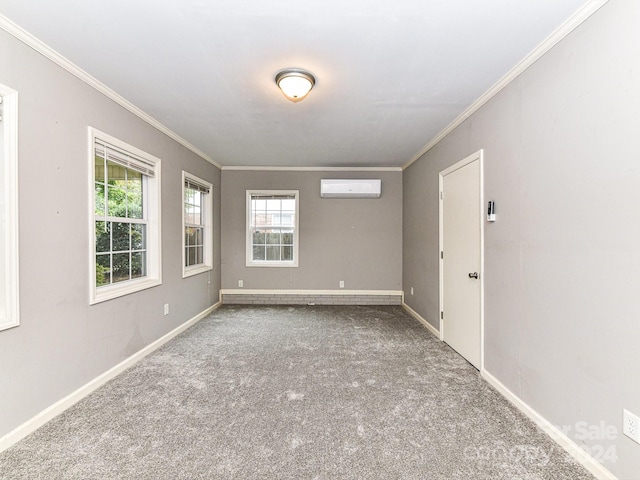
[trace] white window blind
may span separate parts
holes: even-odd
[[[129,152],[128,152],[97,138],[95,140],[94,147],[95,155],[108,161],[114,162],[148,176],[152,178],[155,176],[155,164],[150,162]]]
[[[210,188],[206,185],[199,183],[194,180],[190,178],[185,178],[185,182],[184,184],[186,188],[197,191],[207,194],[210,193]]]

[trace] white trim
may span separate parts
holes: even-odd
[[[530,419],[576,460],[592,474],[597,478],[603,480],[615,480],[616,478],[610,471],[581,448],[563,432],[559,428],[552,424],[510,390],[488,371],[484,369],[480,373],[486,381]]]
[[[412,316],[422,324],[435,336],[440,340],[440,334],[438,330],[429,322],[414,310],[410,307],[403,301],[402,305],[408,312]]]
[[[263,167],[259,166],[223,166],[220,170],[227,171],[304,171],[329,172],[333,171],[340,172],[403,172],[403,167],[298,167],[292,166],[288,167],[278,166],[267,166]]]
[[[209,271],[213,269],[213,185],[209,182],[190,173],[182,170],[182,185],[181,189],[182,195],[182,227],[181,231],[182,243],[182,277],[185,278]],[[191,180],[208,188],[209,192],[204,195],[203,215],[204,219],[204,234],[203,257],[203,264],[198,264],[190,267],[185,266],[186,260],[185,229],[185,180]]]
[[[445,137],[513,81],[558,43],[585,21],[600,8],[608,2],[608,0],[591,0],[552,33],[540,44],[488,90],[433,138],[408,161],[401,169],[405,170],[435,146]]]
[[[439,187],[438,191],[439,213],[439,247],[438,251],[439,263],[439,313],[443,311],[444,306],[443,289],[444,286],[443,281],[444,275],[443,264],[443,260],[439,252],[444,252],[443,223],[443,195],[444,177],[449,174],[475,161],[479,161],[479,185],[480,199],[478,207],[479,208],[480,236],[480,303],[480,370],[484,369],[484,261],[484,190],[483,161],[483,150],[481,149],[457,162],[439,173]],[[439,335],[441,340],[444,340],[444,324],[441,313],[440,313],[439,328]]]
[[[88,159],[90,163],[88,170],[89,179],[88,183],[89,191],[88,211],[89,215],[89,304],[92,305],[157,286],[162,284],[162,235],[161,220],[162,216],[161,175],[161,159],[154,156],[92,127],[88,127]],[[154,178],[147,177],[144,209],[147,228],[146,276],[133,280],[97,287],[96,283],[95,192],[95,142],[96,138],[139,156],[154,165]]]
[[[289,268],[297,268],[299,265],[299,215],[300,209],[299,205],[300,199],[300,194],[299,190],[246,190],[246,208],[245,231],[246,236],[245,267]],[[257,261],[253,260],[253,240],[251,230],[252,207],[251,202],[252,196],[272,196],[294,196],[295,200],[295,212],[294,217],[295,223],[292,228],[294,237],[293,242],[293,261],[271,261],[267,260],[261,261]]]
[[[194,153],[220,169],[222,166],[201,150],[133,104],[60,54],[26,31],[6,17],[0,14],[0,28],[1,28],[81,80],[141,119]]]
[[[90,394],[110,380],[135,364],[154,351],[204,318],[220,306],[221,302],[218,302],[142,349],[55,403],[40,412],[36,415],[7,434],[0,438],[0,452],[7,449]]]
[[[298,295],[302,296],[311,295],[354,296],[352,295],[367,296],[378,296],[385,295],[402,296],[403,292],[400,290],[346,290],[342,289],[338,290],[282,290],[260,289],[220,289],[220,295]]]
[[[0,313],[0,330],[16,327],[20,325],[19,267],[19,229],[18,186],[18,92],[0,84],[0,96],[3,106],[3,116],[0,126],[3,130],[4,142],[4,149],[0,156],[0,193],[3,197],[4,208],[0,209],[0,220],[5,224],[0,227],[0,232],[4,245],[4,264],[0,273],[4,278],[5,290],[1,293],[4,297],[4,309]]]

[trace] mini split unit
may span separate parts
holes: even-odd
[[[321,179],[321,197],[326,198],[379,198],[381,194],[381,179]]]

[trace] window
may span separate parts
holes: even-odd
[[[183,171],[183,200],[184,204],[183,213],[183,277],[189,276],[204,272],[212,269],[213,238],[212,219],[212,185],[202,179]]]
[[[288,267],[298,267],[298,191],[247,191],[247,241],[246,266]]]
[[[18,326],[20,322],[19,309],[18,220],[18,197],[17,193],[18,183],[18,157],[17,153],[18,137],[17,131],[18,119],[18,93],[0,84],[0,330]]]
[[[91,184],[92,197],[91,220],[93,235],[91,258],[91,303],[97,303],[161,284],[160,245],[160,160],[125,143],[94,129],[90,129],[92,175]]]

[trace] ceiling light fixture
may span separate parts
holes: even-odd
[[[304,99],[310,91],[315,86],[315,77],[309,72],[299,69],[286,69],[279,72],[275,78],[275,82],[288,100],[296,103]]]

